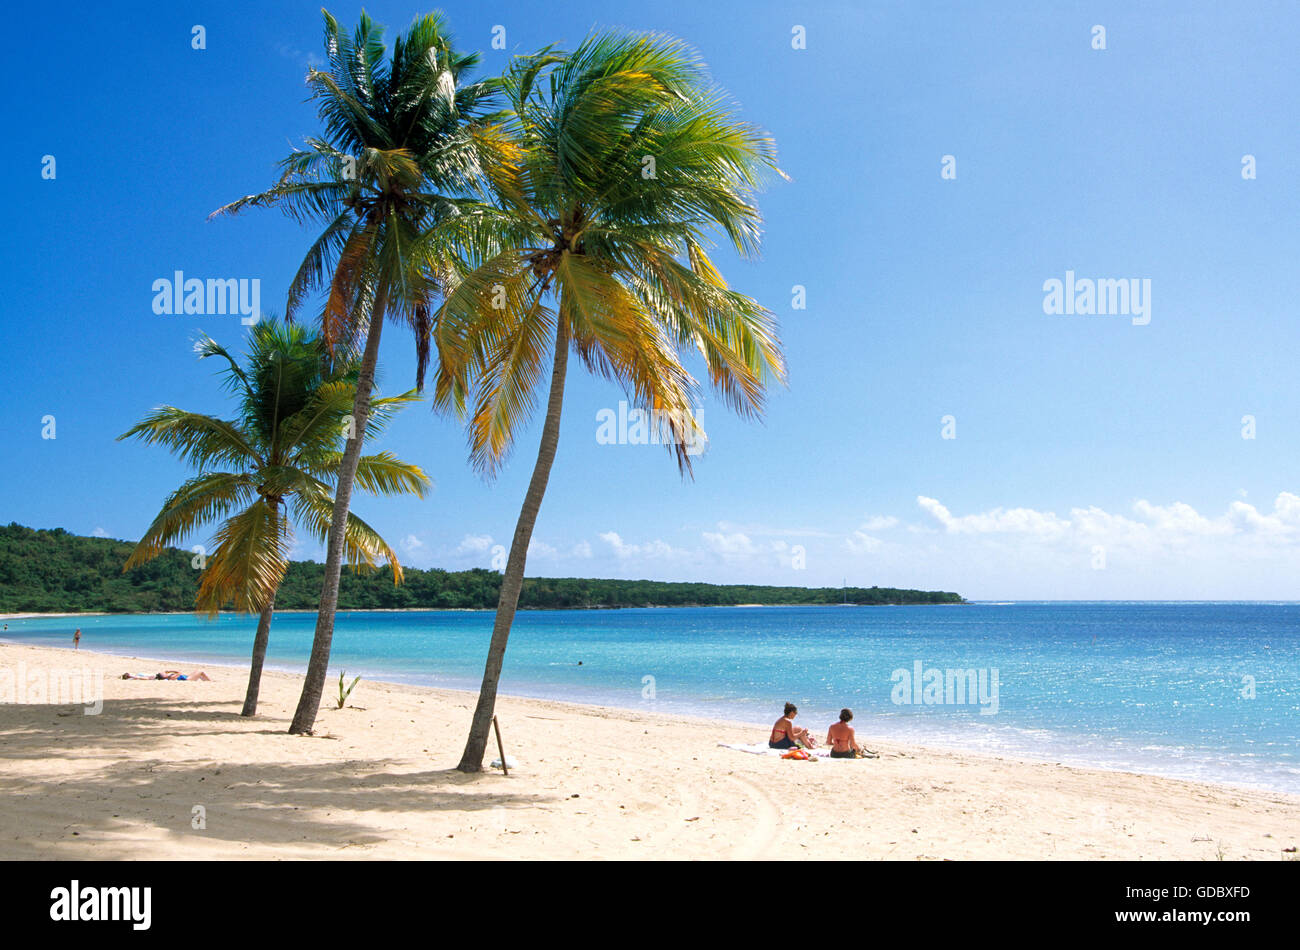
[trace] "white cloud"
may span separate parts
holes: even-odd
[[[997,508],[985,513],[956,517],[936,499],[918,495],[917,504],[942,525],[949,533],[964,534],[992,534],[1005,533],[1028,534],[1044,538],[1056,537],[1065,533],[1071,524],[1050,512],[1040,512],[1032,509],[1022,508],[1007,509]]]
[[[1262,514],[1253,506],[1247,503],[1238,501],[1232,503],[1229,507],[1227,521],[1240,531],[1248,531],[1274,537],[1294,536],[1300,529],[1300,496],[1287,492],[1281,492],[1275,500],[1273,510],[1270,514]]]
[[[757,552],[754,544],[746,534],[741,532],[734,532],[730,534],[703,532],[702,536],[708,548],[716,554],[730,558],[752,556]]]
[[[702,532],[702,538],[708,552],[726,562],[753,562],[786,565],[790,558],[791,546],[785,539],[773,538],[763,541],[755,541],[747,533],[737,531],[728,533],[720,532]]]
[[[1135,547],[1184,546],[1196,540],[1229,539],[1270,541],[1300,539],[1300,496],[1282,491],[1275,499],[1272,511],[1264,513],[1244,501],[1232,501],[1223,516],[1208,517],[1182,501],[1160,506],[1141,498],[1133,504],[1133,516],[1109,512],[1095,506],[1071,509],[1069,519],[1029,508],[995,509],[986,512],[957,516],[936,499],[918,495],[917,504],[950,534],[982,536],[1019,535],[1042,541],[1062,541]]]
[[[528,548],[528,554],[529,558],[539,557],[544,558],[554,558],[558,553],[556,548],[536,538],[530,540]]]
[[[93,537],[103,538],[107,538],[108,536],[107,532],[102,527],[98,526],[93,531]]]
[[[659,539],[641,545],[625,543],[615,531],[600,533],[600,538],[612,548],[616,556],[621,559],[642,558],[659,558],[664,559],[672,557],[677,553],[671,546]]]
[[[1190,506],[1184,503],[1177,503],[1167,506],[1153,505],[1145,500],[1138,500],[1134,505],[1134,511],[1159,534],[1172,535],[1182,535],[1186,534],[1201,535],[1231,534],[1233,530],[1231,524],[1225,519],[1211,520],[1201,515]]]
[[[415,553],[423,549],[426,545],[413,533],[409,535],[399,544],[403,551],[409,554]]]
[[[844,540],[844,545],[851,553],[859,555],[873,553],[879,550],[886,543],[880,538],[875,536],[874,532],[886,531],[900,525],[899,519],[893,516],[874,515],[869,517]],[[943,513],[947,514],[946,508]]]
[[[742,525],[725,521],[718,521],[717,526],[718,531],[723,534],[742,533],[750,537],[777,537],[792,538],[829,537],[835,536],[830,532],[819,530],[799,528],[786,528],[764,525]]]
[[[487,553],[492,544],[492,537],[488,535],[466,535],[455,550],[458,555],[477,554]]]
[[[852,553],[859,554],[871,553],[876,551],[885,543],[880,539],[870,535],[865,531],[860,529],[854,531],[846,540],[845,544]]]

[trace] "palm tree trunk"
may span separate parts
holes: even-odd
[[[331,528],[329,533],[325,574],[312,649],[300,699],[288,731],[292,734],[311,734],[320,705],[327,673],[337,606],[346,526],[355,474],[359,463],[368,416],[388,291],[387,283],[380,280],[372,309],[365,347],[361,361],[353,411],[354,430],[345,447],[338,476]]]
[[[269,639],[269,630],[273,615],[275,592],[272,592],[270,599],[261,612],[254,643],[248,684],[241,716],[250,717],[256,715],[261,677]]]
[[[557,448],[567,362],[569,339],[565,320],[558,316],[553,371],[546,415],[537,459],[517,523],[502,582],[484,675],[468,738],[458,770],[467,773],[480,772],[493,716],[498,683],[511,626],[515,615],[523,581],[527,552]]]

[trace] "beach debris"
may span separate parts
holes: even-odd
[[[496,738],[500,757],[500,765],[495,767],[500,767],[504,775],[508,776],[508,769],[511,765],[508,760],[504,752],[497,716],[493,715],[492,723]]]

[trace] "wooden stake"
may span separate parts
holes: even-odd
[[[502,744],[498,721],[495,715],[493,717],[493,725],[496,736],[501,763],[502,768],[504,775],[508,776],[508,772],[505,754]]]

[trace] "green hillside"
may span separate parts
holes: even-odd
[[[191,566],[192,553],[173,549],[151,562],[123,575],[122,567],[134,546],[128,542],[74,535],[62,529],[39,530],[12,524],[0,529],[0,612],[163,612],[192,610],[199,572]],[[834,604],[846,599],[853,604],[955,604],[963,601],[956,593],[880,588],[809,588],[581,578],[532,578],[525,579],[520,608],[562,608],[755,604]],[[339,609],[412,608],[495,608],[501,574],[484,569],[455,572],[406,568],[404,584],[395,587],[387,567],[365,576],[343,571]],[[315,609],[319,599],[324,566],[314,561],[293,562],[277,596],[277,609]]]

